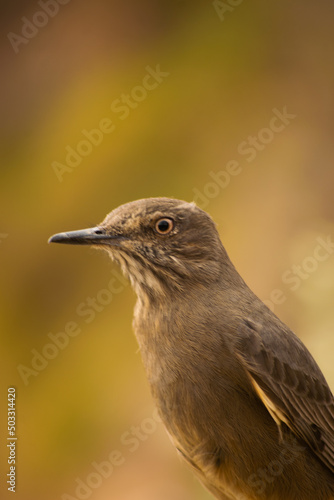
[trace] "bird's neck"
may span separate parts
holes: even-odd
[[[148,296],[138,298],[135,309],[133,325],[134,329],[148,377],[152,385],[161,380],[165,383],[170,379],[181,373],[185,367],[184,360],[186,359],[196,367],[201,360],[202,356],[214,356],[221,342],[221,336],[218,331],[214,331],[209,327],[215,316],[213,300],[217,299],[222,302],[220,310],[221,320],[229,321],[229,304],[224,309],[224,293],[218,283],[208,288],[203,286],[198,286],[187,289],[181,294],[175,293],[166,297],[162,300],[149,300]],[[206,335],[206,327],[209,331]]]

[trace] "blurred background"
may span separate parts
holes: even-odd
[[[334,346],[334,201],[334,116],[334,5],[331,0],[309,1],[251,2],[129,1],[28,0],[1,4],[1,144],[0,223],[1,287],[0,293],[1,363],[0,424],[1,498],[9,498],[4,476],[8,471],[6,389],[14,385],[17,395],[17,499],[168,500],[207,500],[211,498],[180,460],[157,419],[131,325],[135,295],[105,254],[86,248],[47,245],[48,237],[57,232],[93,226],[119,204],[143,197],[166,196],[195,201],[213,216],[231,259],[252,289],[303,339],[334,388],[333,350]]]

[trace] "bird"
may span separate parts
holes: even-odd
[[[50,238],[49,242],[92,246],[106,250],[130,281],[137,297],[134,313],[133,326],[154,401],[168,434],[179,453],[214,497],[221,500],[334,500],[334,398],[327,382],[315,360],[302,342],[250,289],[232,263],[221,241],[216,225],[210,215],[194,203],[172,198],[158,197],[137,200],[122,205],[110,212],[100,224],[88,229],[58,233]]]

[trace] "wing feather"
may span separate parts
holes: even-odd
[[[283,421],[297,436],[305,441],[328,468],[334,473],[334,399],[329,387],[320,369],[311,355],[299,339],[281,323],[277,323],[274,328],[271,322],[269,333],[262,325],[246,320],[238,338],[237,351],[258,395],[279,427]]]

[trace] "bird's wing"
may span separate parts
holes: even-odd
[[[237,351],[249,376],[256,392],[278,425],[284,422],[298,437],[303,439],[330,470],[334,473],[334,398],[320,369],[311,355],[299,339],[282,324],[275,327],[275,332],[272,327],[270,333],[266,328],[251,321],[246,320],[239,333],[237,345]]]

